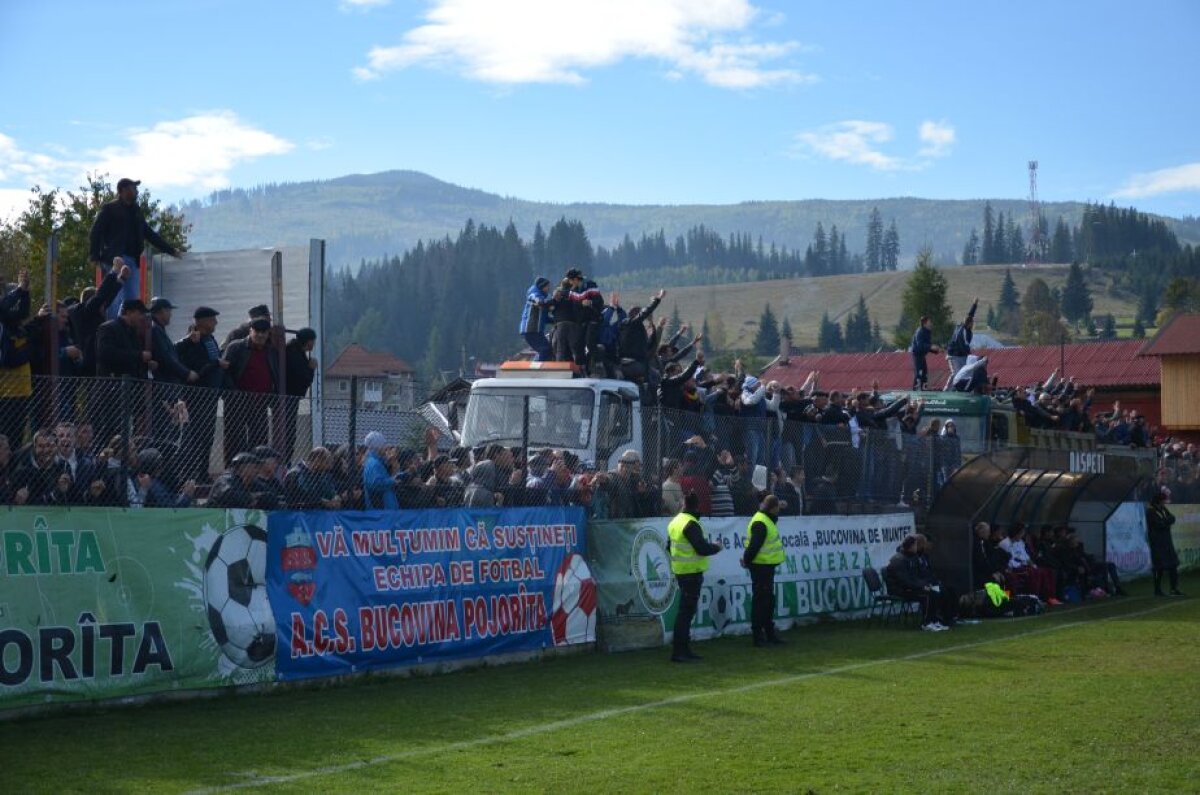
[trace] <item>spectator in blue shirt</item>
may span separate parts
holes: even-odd
[[[552,299],[548,289],[551,283],[544,277],[538,277],[534,284],[528,290],[521,319],[519,333],[536,354],[537,361],[554,361],[550,343],[545,333],[548,312]]]
[[[386,442],[384,435],[376,430],[365,435],[364,443],[367,449],[367,454],[363,467],[363,495],[366,509],[399,510],[399,504],[395,489],[395,482],[384,459],[383,452]]]

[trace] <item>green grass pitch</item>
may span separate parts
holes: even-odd
[[[685,666],[668,664],[666,651],[580,655],[431,677],[367,679],[335,686],[11,721],[0,724],[0,755],[5,792],[184,792],[188,791],[355,792],[1179,792],[1200,790],[1200,599],[1154,599],[1145,582],[1133,584],[1133,596],[1018,620],[999,619],[938,634],[853,622],[821,624],[785,633],[786,647],[755,649],[744,636],[696,644],[705,661]],[[1183,579],[1184,591],[1200,595],[1200,575]]]

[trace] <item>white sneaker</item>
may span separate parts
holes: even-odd
[[[934,632],[941,631],[945,629],[936,623],[929,623],[921,626],[921,630],[924,631]]]
[[[930,625],[934,631],[942,632],[943,631],[948,631],[950,628],[944,625],[939,622],[934,622]]]

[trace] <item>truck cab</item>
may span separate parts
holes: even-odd
[[[614,468],[619,457],[629,449],[643,455],[641,402],[638,387],[629,381],[573,377],[569,363],[514,362],[503,365],[495,378],[477,380],[471,386],[461,430],[461,445],[471,448],[489,444],[527,447],[527,454],[547,449],[570,451],[582,461],[602,470]]]

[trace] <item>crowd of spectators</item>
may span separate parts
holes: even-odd
[[[219,312],[209,307],[195,307],[185,335],[173,342],[170,328],[176,307],[167,297],[155,297],[148,306],[136,297],[118,300],[135,273],[123,257],[116,257],[100,284],[50,306],[44,304],[32,318],[28,272],[22,272],[0,300],[0,502],[21,505],[47,504],[188,507],[199,499],[218,504],[242,458],[260,458],[258,476],[264,477],[268,460],[277,467],[293,458],[298,402],[310,387],[318,364],[311,356],[317,335],[309,328],[290,333],[275,325],[265,304],[250,308],[248,319],[219,344],[214,336]],[[214,483],[210,477],[210,459],[221,405],[224,419],[223,462],[231,470]],[[270,456],[261,455],[269,441],[281,449]]]

